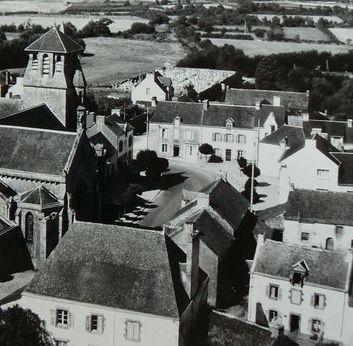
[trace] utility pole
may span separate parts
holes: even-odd
[[[259,145],[260,125],[260,118],[258,118],[257,131],[256,138],[254,142],[255,152],[255,159],[252,164],[251,177],[251,187],[250,206],[250,211],[253,211],[253,207],[254,203],[253,204],[254,192],[254,172],[255,164],[258,165],[259,153]]]
[[[149,149],[149,108],[147,104],[146,119],[146,149]]]

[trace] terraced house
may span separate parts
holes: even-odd
[[[233,161],[241,157],[254,161],[257,153],[256,142],[274,131],[285,122],[285,108],[270,105],[246,106],[238,106],[221,103],[211,103],[207,101],[201,103],[171,102],[158,102],[150,124],[151,148],[156,151],[159,155],[167,157],[180,157],[190,160],[194,160],[200,157],[198,149],[201,144],[208,143],[212,145],[215,150],[215,154],[221,157],[226,161]]]

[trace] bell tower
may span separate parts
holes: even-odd
[[[86,82],[82,70],[79,58],[79,54],[84,50],[79,44],[54,27],[35,41],[24,50],[29,53],[29,58],[23,81],[24,88],[23,95],[24,106],[29,107],[45,103],[53,112],[65,127],[70,130],[76,130],[76,110],[78,105],[82,103],[86,92]]]

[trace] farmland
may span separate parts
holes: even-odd
[[[336,16],[329,16],[311,15],[305,16],[303,15],[299,15],[302,17],[311,19],[316,23],[318,22],[320,18],[322,18],[330,22],[335,23],[341,23],[343,22],[342,19]],[[267,14],[250,14],[250,15],[258,17],[261,20],[265,18],[266,18],[271,21],[273,17],[278,17],[282,23],[283,19],[283,15]],[[287,15],[287,17],[293,17],[293,15]]]
[[[297,35],[299,36],[300,40],[313,41],[317,42],[320,41],[325,41],[329,43],[330,39],[327,35],[317,28],[305,27],[285,27],[283,28],[284,34],[286,39],[295,39]]]
[[[351,48],[350,46],[330,44],[306,43],[280,42],[270,41],[248,40],[224,39],[219,39],[211,38],[210,41],[214,44],[218,46],[222,46],[225,44],[234,45],[235,47],[244,51],[244,53],[250,56],[261,55],[266,55],[279,53],[292,52],[307,51],[309,50],[326,51],[336,54],[337,53],[343,53],[348,52]]]
[[[68,7],[65,1],[56,0],[55,2],[46,0],[42,1],[38,0],[29,1],[29,0],[25,1],[21,1],[13,0],[15,1],[7,0],[4,1],[0,0],[0,12],[32,12],[53,13],[62,11]]]
[[[6,24],[10,24],[14,23],[15,25],[24,24],[28,22],[35,24],[39,24],[44,27],[48,27],[53,25],[55,21],[55,23],[60,24],[63,22],[70,22],[80,29],[84,26],[91,20],[98,20],[102,18],[102,16],[92,15],[88,16],[76,15],[31,15],[30,17],[27,15],[6,15],[0,16],[0,25]],[[137,22],[148,22],[148,20],[133,16],[103,16],[115,21],[109,26],[111,31],[111,32],[115,33],[119,31],[130,29],[132,23]]]
[[[89,84],[98,85],[109,84],[113,82],[119,82],[136,75],[140,72],[143,73],[150,70],[163,67],[166,63],[175,64],[185,53],[182,47],[176,42],[163,42],[131,40],[116,38],[106,38],[101,37],[97,38],[89,38],[85,39],[86,45],[86,53],[94,55],[81,58],[81,63],[87,80]]]
[[[329,30],[336,36],[338,40],[344,43],[351,43],[353,40],[353,28],[330,28]]]

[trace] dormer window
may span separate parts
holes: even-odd
[[[234,120],[230,118],[231,119],[227,119],[226,124],[226,129],[231,130],[233,129],[234,125]]]
[[[290,281],[293,286],[296,286],[303,287],[304,281],[305,275],[306,277],[309,271],[309,268],[306,263],[305,260],[301,260],[292,266],[292,268],[290,276]]]
[[[176,117],[175,117],[174,121],[174,125],[177,127],[181,126],[180,125],[181,119],[182,118],[178,116]]]

